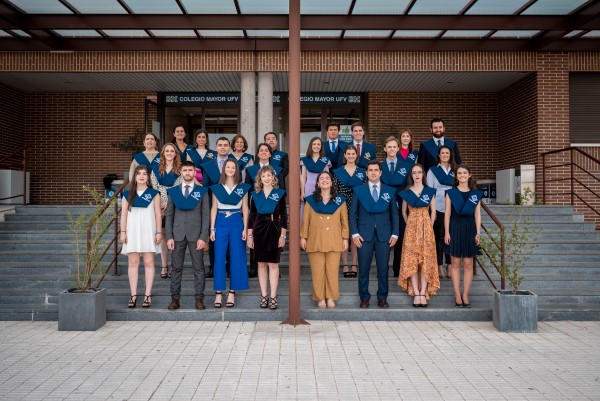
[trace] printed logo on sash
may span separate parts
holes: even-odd
[[[277,154],[272,157],[274,160],[280,161],[281,159],[281,155]]]
[[[279,201],[280,197],[279,198],[279,194],[275,193],[271,193],[273,194],[270,194],[269,199],[276,201]]]
[[[365,177],[363,173],[359,172],[355,175],[360,179],[363,180]]]
[[[369,159],[370,159],[371,155],[370,156],[370,152],[365,152],[367,153],[364,153],[363,157]]]
[[[320,158],[320,161],[324,163],[325,163],[329,160],[328,159],[327,157],[324,157]]]
[[[412,153],[411,152],[408,156],[409,159],[414,160],[416,159],[415,155]]]
[[[249,160],[247,156],[244,156],[239,159],[243,162],[248,162],[248,160]]]
[[[406,168],[400,168],[398,171],[398,173],[404,176],[408,175],[407,174],[407,172]]]
[[[338,197],[334,198],[334,202],[338,205],[339,205],[343,202],[342,201],[341,197],[337,196]]]
[[[390,199],[390,195],[387,193],[383,193],[381,197],[387,202],[389,203]]]
[[[147,202],[150,202],[152,199],[152,195],[150,194],[145,194],[140,198],[143,200]]]
[[[190,196],[195,199],[198,200],[202,197],[201,193],[197,191],[195,191],[191,193]]]
[[[478,199],[477,195],[471,195],[469,199],[469,201],[473,203],[473,204],[477,204],[478,203]]]
[[[213,159],[214,158],[214,154],[213,153],[209,153],[205,155],[207,156],[206,157]]]
[[[431,200],[430,199],[429,195],[425,194],[421,197],[421,200],[425,202],[426,203],[427,203]]]
[[[236,195],[240,196],[238,197],[243,197],[244,193],[244,190],[241,188],[239,188],[235,190]]]

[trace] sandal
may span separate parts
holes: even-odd
[[[229,290],[228,295],[228,299],[225,306],[228,308],[231,308],[235,306],[235,291]],[[229,296],[232,295],[234,296],[234,300],[233,301],[229,301]]]
[[[131,295],[131,296],[128,302],[128,307],[130,308],[134,308],[136,307],[138,295]]]
[[[149,308],[151,305],[151,301],[152,295],[145,295],[145,297],[142,306],[144,308]]]
[[[222,306],[222,291],[217,291],[219,292],[215,292],[215,298],[214,307],[217,308],[221,308]],[[219,302],[217,302],[217,296],[220,296]]]
[[[278,308],[277,297],[276,295],[275,297],[271,297],[270,302],[269,309],[274,310]]]
[[[419,306],[423,308],[424,308],[428,307],[428,303],[421,303]],[[425,298],[425,302],[427,302],[426,297],[425,295],[418,295],[421,297]]]
[[[261,308],[267,308],[269,299],[268,295],[264,296],[261,295],[260,309]]]
[[[346,264],[344,265],[342,265],[343,271],[343,277],[346,278],[352,277],[351,272],[348,271],[349,266]]]
[[[171,276],[170,275],[169,271],[168,266],[163,266],[161,272],[160,277],[164,279],[165,279]]]
[[[352,271],[348,273],[350,273],[350,277],[354,277],[353,278],[357,277],[358,273],[354,268],[356,268],[357,270],[358,266],[356,265],[351,265],[351,266]]]

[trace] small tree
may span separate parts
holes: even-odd
[[[133,154],[141,152],[145,149],[143,144],[145,135],[144,131],[140,129],[136,129],[133,134],[118,141],[111,143],[111,146],[118,149],[123,152],[130,154]]]
[[[71,237],[72,251],[75,260],[74,279],[71,283],[79,292],[89,291],[95,278],[105,275],[105,264],[102,260],[108,241],[104,239],[105,234],[108,232],[113,215],[107,212],[98,217],[98,213],[102,207],[106,205],[105,198],[96,190],[88,185],[84,185],[83,190],[93,199],[90,203],[94,208],[91,215],[82,211],[76,218],[69,212],[66,212],[70,221],[68,231]],[[87,240],[87,230],[88,224],[91,224],[91,235],[89,244]],[[114,197],[107,207],[112,207],[117,200]]]
[[[496,226],[488,232],[488,237],[481,237],[481,247],[485,256],[479,258],[482,267],[487,270],[496,267],[500,276],[508,281],[513,294],[516,294],[524,277],[520,272],[529,257],[538,246],[538,241],[541,228],[533,224],[532,218],[528,214],[533,206],[528,203],[534,196],[532,189],[526,188],[521,198],[520,205],[516,204],[503,222],[504,230]],[[504,246],[504,256],[500,249],[503,242]]]

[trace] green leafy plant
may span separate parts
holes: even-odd
[[[98,213],[106,204],[105,197],[96,190],[88,185],[84,185],[82,190],[92,198],[90,205],[94,207],[91,214],[84,212],[79,213],[75,218],[69,211],[67,214],[70,221],[68,231],[72,248],[72,252],[75,261],[73,287],[79,292],[85,292],[90,290],[95,279],[102,277],[106,274],[105,265],[102,260],[108,241],[103,238],[110,228],[113,217],[113,213],[105,213],[99,216]],[[88,243],[87,232],[88,223],[91,225],[90,237]],[[107,207],[111,208],[117,200],[114,198]]]
[[[120,140],[121,141],[112,142],[111,146],[118,149],[123,152],[133,154],[141,152],[145,149],[143,145],[145,133],[144,130],[136,129],[133,134]]]
[[[521,271],[529,257],[538,246],[539,235],[542,229],[534,223],[532,219],[528,214],[534,206],[529,201],[535,198],[532,189],[526,188],[521,197],[520,204],[512,205],[513,209],[503,221],[504,231],[496,226],[492,229],[487,231],[488,236],[482,236],[480,245],[484,255],[478,258],[483,268],[489,270],[496,268],[501,277],[507,281],[513,294],[516,294],[524,278]],[[504,256],[501,251],[502,244],[504,248]]]

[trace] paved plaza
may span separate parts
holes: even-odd
[[[497,332],[490,322],[356,322],[312,321],[310,326],[289,327],[270,322],[111,322],[97,332],[57,332],[57,322],[0,322],[0,400],[7,400],[266,400],[562,400],[600,400],[600,322],[540,322],[538,334],[510,334]]]

